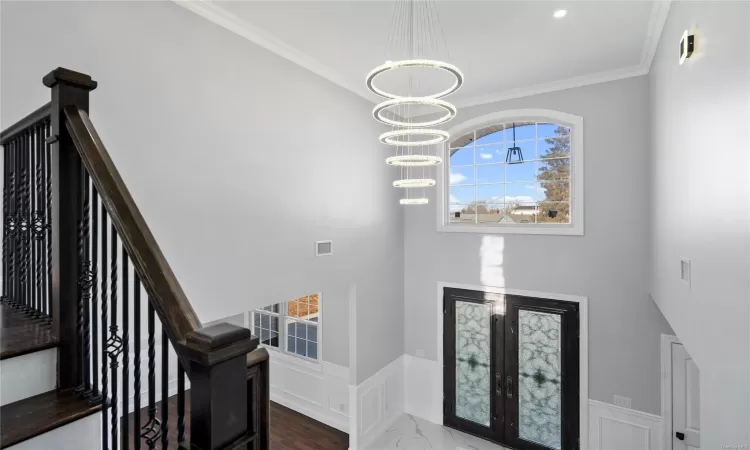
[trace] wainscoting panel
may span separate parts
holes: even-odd
[[[589,442],[591,450],[662,450],[661,436],[662,418],[658,416],[593,400],[589,400],[590,437]]]
[[[405,387],[406,391],[405,408],[406,413],[429,421],[438,424],[442,424],[442,408],[443,398],[442,375],[442,366],[440,362],[414,356],[409,354],[404,354],[405,366]]]
[[[662,450],[661,441],[662,418],[659,416],[594,400],[589,400],[582,408],[582,419],[588,405],[588,439],[581,438],[581,450]],[[404,359],[405,403],[405,413],[442,425],[442,366],[440,362],[405,354]]]
[[[357,386],[350,386],[351,404],[355,410],[354,419],[352,423],[356,428],[350,434],[350,450],[361,450],[366,448],[404,413],[405,390],[404,375],[404,357],[403,355]]]
[[[269,350],[270,358],[270,382],[271,400],[298,412],[342,431],[348,432],[349,423],[348,369],[328,362],[317,364],[305,361],[295,357],[283,354],[277,351]]]

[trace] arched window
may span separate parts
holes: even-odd
[[[473,119],[451,130],[452,139],[447,147],[440,185],[442,197],[438,226],[441,231],[453,231],[540,234],[583,234],[583,121],[581,117],[549,110],[517,110],[497,113]]]

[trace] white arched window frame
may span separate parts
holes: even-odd
[[[450,220],[449,216],[455,213],[451,210],[450,197],[451,144],[445,146],[443,157],[445,162],[438,171],[437,231],[448,232],[564,235],[584,235],[584,162],[583,117],[557,111],[542,109],[523,109],[496,112],[466,121],[449,130],[452,139],[454,139],[490,126],[515,122],[525,122],[548,123],[570,127],[570,219],[569,223],[505,223],[500,221],[496,223],[457,223]]]

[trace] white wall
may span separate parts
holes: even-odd
[[[652,131],[652,150],[650,154],[653,194],[651,221],[652,259],[651,294],[699,367],[701,383],[701,448],[718,448],[722,445],[750,445],[748,400],[750,396],[749,336],[748,332],[750,251],[750,199],[748,195],[750,104],[750,79],[748,30],[750,26],[750,4],[746,2],[674,2],[671,8],[650,75]],[[682,66],[678,65],[678,43],[685,28],[695,34],[696,52]],[[692,287],[680,282],[680,257],[692,260]]]
[[[383,162],[384,150],[376,138],[381,130],[369,115],[371,105],[353,94],[172,3],[158,2],[2,2],[0,78],[2,128],[6,127],[49,100],[49,90],[41,84],[41,77],[59,65],[89,74],[101,84],[91,95],[91,117],[117,166],[201,320],[205,322],[314,292],[324,292],[326,322],[341,325],[326,330],[324,359],[343,366],[348,366],[349,285],[357,285],[361,313],[366,319],[360,351],[367,355],[360,371],[362,380],[403,353],[403,323],[400,317],[388,317],[383,311],[401,310],[403,218],[391,181],[395,175]],[[333,239],[333,256],[314,257],[314,241]]]
[[[486,114],[507,109],[538,108],[551,109],[581,116],[584,120],[585,182],[585,236],[491,235],[437,232],[434,190],[429,205],[408,209],[406,214],[405,277],[406,353],[437,361],[437,285],[439,281],[585,296],[589,298],[589,381],[589,398],[611,403],[615,394],[631,397],[633,409],[654,413],[660,412],[659,346],[661,333],[671,331],[647,293],[648,263],[648,78],[639,77],[624,80],[461,109],[455,124]]]

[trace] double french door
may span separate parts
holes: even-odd
[[[579,314],[577,303],[519,296],[446,288],[444,292],[444,425],[520,450],[573,450],[579,448]]]

